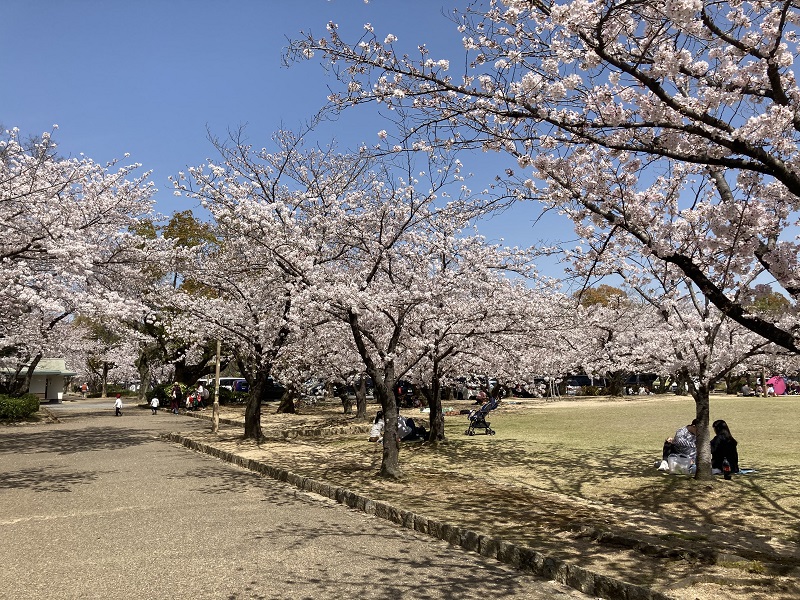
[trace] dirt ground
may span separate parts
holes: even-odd
[[[405,479],[391,482],[375,476],[381,461],[381,447],[365,441],[368,425],[342,414],[341,406],[333,403],[302,407],[300,415],[278,415],[270,405],[263,406],[262,425],[266,438],[259,444],[242,439],[239,426],[223,424],[219,435],[206,434],[201,441],[313,478],[326,480],[377,500],[383,500],[415,512],[466,527],[491,536],[524,545],[618,579],[651,587],[679,600],[735,599],[794,600],[800,597],[800,553],[795,542],[797,515],[783,523],[748,506],[729,506],[736,503],[704,482],[682,479],[681,487],[700,492],[691,511],[671,509],[669,500],[659,499],[658,510],[648,510],[625,495],[642,493],[635,488],[604,488],[593,500],[575,495],[560,473],[533,468],[523,455],[528,451],[498,437],[474,436],[468,448],[458,442],[434,447],[426,443],[403,444],[400,457]],[[463,435],[464,416],[456,413],[471,407],[469,403],[447,402],[455,414],[446,418],[449,436]],[[722,506],[739,512],[737,518],[716,522],[712,514]],[[222,407],[221,417],[241,423],[243,409]],[[504,413],[531,410],[535,402],[504,405]],[[607,400],[579,400],[587,406]],[[668,493],[670,485],[661,486],[659,493]],[[210,419],[210,409],[200,415]],[[587,477],[603,478],[587,471]]]

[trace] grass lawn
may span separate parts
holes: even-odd
[[[511,403],[492,412],[489,419],[496,436],[464,436],[466,418],[447,417],[446,429],[449,442],[445,450],[401,455],[401,461],[410,468],[418,459],[442,469],[463,470],[466,463],[503,481],[630,508],[689,517],[710,524],[736,523],[796,543],[800,540],[800,480],[796,471],[800,460],[800,397],[749,398],[721,395],[711,397],[711,419],[725,419],[738,442],[740,468],[757,469],[755,474],[735,476],[731,482],[717,477],[710,484],[659,472],[652,466],[661,456],[662,441],[694,418],[694,402],[687,397],[655,396],[635,400],[552,402],[519,410]]]
[[[739,443],[740,467],[756,469],[755,474],[736,476],[730,482],[716,476],[712,482],[699,482],[687,477],[663,474],[654,468],[655,459],[660,459],[663,440],[694,418],[694,402],[689,398],[669,395],[630,400],[583,400],[514,405],[512,400],[491,413],[488,419],[497,433],[493,436],[465,436],[467,416],[446,417],[447,443],[435,449],[424,445],[404,445],[400,456],[402,468],[411,483],[434,473],[450,473],[507,483],[517,486],[611,504],[627,509],[648,511],[711,525],[733,525],[791,543],[800,542],[800,480],[796,473],[800,460],[800,438],[797,434],[800,397],[748,398],[720,395],[711,398],[711,420],[724,417]],[[350,472],[350,476],[370,476],[379,465],[380,453],[360,438],[327,441],[341,450],[365,455],[370,466],[363,471]],[[424,419],[428,416],[404,410],[406,415]]]

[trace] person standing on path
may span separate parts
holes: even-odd
[[[116,398],[114,405],[115,411],[115,416],[122,416],[121,409],[123,405],[122,406],[121,394],[117,393]]]
[[[172,388],[171,397],[171,410],[174,414],[178,414],[179,410],[180,402],[182,398],[182,391],[179,383],[175,382]]]

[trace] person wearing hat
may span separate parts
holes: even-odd
[[[666,439],[663,447],[662,458],[657,467],[660,470],[665,471],[669,470],[667,459],[670,454],[678,454],[690,457],[693,462],[696,458],[696,447],[697,419],[694,419],[691,423],[677,430],[675,436]]]
[[[116,394],[116,399],[114,404],[115,412],[115,416],[122,416],[121,410],[122,406],[121,394],[117,393],[119,394]]]

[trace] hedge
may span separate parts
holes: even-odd
[[[16,397],[0,395],[0,419],[7,420],[20,420],[28,418],[39,410],[39,399],[36,395],[28,394],[21,397]]]

